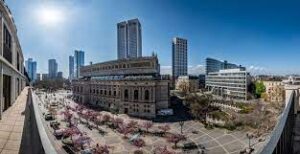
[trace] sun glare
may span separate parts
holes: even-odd
[[[64,20],[64,15],[62,11],[62,10],[55,8],[43,8],[38,11],[37,10],[38,18],[39,22],[44,25],[47,26],[51,26],[56,25],[60,23]]]

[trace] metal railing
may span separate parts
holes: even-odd
[[[296,114],[294,113],[295,103],[295,91],[293,91],[288,99],[285,109],[284,109],[282,114],[280,117],[278,122],[272,132],[269,140],[264,147],[260,152],[262,154],[292,154],[293,152],[293,146],[292,142],[293,138],[293,129],[294,127]]]

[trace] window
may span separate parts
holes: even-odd
[[[12,40],[11,35],[6,26],[7,25],[4,25],[3,30],[3,56],[8,62],[12,63]]]
[[[149,90],[145,90],[145,100],[149,100]]]
[[[111,96],[111,90],[109,90],[109,96]]]
[[[134,100],[138,100],[138,90],[134,90]]]
[[[128,89],[125,89],[124,94],[124,98],[127,99],[128,99]]]
[[[116,91],[114,91],[114,96],[116,96]]]

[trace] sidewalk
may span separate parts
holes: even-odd
[[[2,120],[0,120],[0,154],[18,154],[19,152],[20,147],[22,138],[23,128],[24,124],[25,116],[21,114],[25,109],[27,100],[28,88],[29,87],[25,87],[24,89],[18,97],[14,104],[8,109],[4,112],[3,113]]]

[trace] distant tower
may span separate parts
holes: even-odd
[[[48,62],[48,78],[51,79],[55,79],[57,76],[58,69],[58,65],[56,61],[56,59],[49,59]]]
[[[138,19],[131,19],[133,20],[124,21],[117,24],[118,34],[118,59],[128,58],[132,58],[141,57],[142,55],[142,40],[141,29],[141,25]]]
[[[79,50],[75,50],[75,57],[74,55],[75,60],[74,58],[75,64],[75,78],[80,78],[80,67],[83,66],[84,66],[84,51]]]
[[[69,80],[72,80],[74,77],[74,56],[69,56]]]
[[[27,71],[28,75],[32,82],[35,82],[37,78],[37,72],[36,74],[37,70],[37,63],[35,60],[34,62],[32,58],[27,58],[29,59],[25,61],[25,67]]]
[[[182,38],[174,37],[172,43],[172,74],[174,78],[177,78],[179,76],[186,75],[188,74],[188,70],[187,53],[187,40]]]

